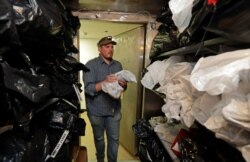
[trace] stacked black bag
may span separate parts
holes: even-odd
[[[89,71],[86,67],[75,59],[74,55],[79,52],[73,43],[73,39],[80,27],[80,22],[78,17],[72,15],[71,11],[65,7],[63,3],[59,0],[27,0],[23,1],[15,0],[2,0],[0,3],[0,146],[0,161],[4,162],[11,161],[22,162],[35,161],[39,162],[50,161],[54,162],[58,161],[70,162],[72,159],[71,155],[73,145],[79,137],[85,135],[85,121],[78,116],[81,113],[79,95],[81,91],[81,85],[78,81],[78,71]]]
[[[159,139],[156,135],[153,129],[150,125],[148,121],[144,119],[139,119],[132,127],[132,128],[134,132],[139,139],[139,143],[138,154],[139,157],[142,162],[163,162],[172,161],[170,157],[164,148]]]
[[[249,45],[250,40],[249,31],[249,25],[250,15],[249,17],[250,7],[249,9],[250,2],[247,0],[236,1],[232,0],[194,0],[192,8],[192,16],[190,21],[187,27],[181,32],[179,32],[172,19],[172,13],[168,5],[169,0],[168,0],[160,12],[157,16],[156,21],[161,23],[157,33],[152,42],[150,53],[150,58],[152,62],[158,59],[157,57],[162,54],[166,52],[172,51],[181,47],[186,47],[198,44],[208,40],[212,40],[216,38],[224,38],[231,41],[235,44]],[[211,53],[212,50],[208,51]],[[192,53],[192,51],[188,53]]]

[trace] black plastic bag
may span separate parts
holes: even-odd
[[[62,73],[70,74],[71,73],[76,73],[80,71],[80,70],[84,70],[82,71],[85,72],[89,71],[89,70],[85,65],[81,63],[76,59],[73,56],[67,55],[63,57],[59,57],[55,58],[55,63],[54,63],[56,67],[56,69]]]
[[[172,26],[168,24],[161,24],[158,29],[158,32],[154,38],[152,43],[149,56],[151,60],[152,59],[155,58],[155,57],[164,52],[171,51],[169,50],[175,49],[180,46],[177,40],[177,29],[173,24]]]
[[[191,44],[196,43],[201,41],[205,32],[203,28],[205,26],[210,22],[212,16],[213,6],[209,6],[207,3],[207,0],[197,0],[192,9],[192,17],[188,26],[183,32],[178,35],[178,38],[180,46],[186,46]],[[214,36],[207,35],[208,38],[205,39],[207,39]]]
[[[144,140],[140,140],[139,145],[138,155],[141,161],[142,162],[153,162],[151,158],[147,148],[147,144]]]
[[[166,162],[170,160],[168,159],[171,159],[165,150],[155,133],[152,126],[151,126],[147,120],[143,119],[140,119],[132,126],[133,130],[139,139],[140,139],[139,146],[138,154],[141,161],[150,162]]]
[[[48,153],[50,146],[49,147],[48,135],[46,131],[42,130],[36,130],[32,135],[32,137],[28,138],[23,138],[22,134],[19,133],[14,131],[10,131],[5,133],[0,136],[0,161],[3,162],[9,162],[13,161],[18,162],[44,162],[45,158]]]
[[[167,1],[166,4],[165,3],[161,9],[160,13],[157,15],[156,20],[156,21],[160,22],[164,24],[170,25],[174,24],[173,20],[172,19],[172,13],[169,7],[169,1]]]
[[[21,42],[22,48],[30,55],[50,55],[51,53],[59,55],[63,55],[69,53],[79,53],[78,49],[73,45],[73,39],[80,27],[80,21],[78,17],[73,15],[70,10],[67,9],[60,0],[29,0],[25,1],[13,1],[12,7],[8,9],[8,12],[13,13],[14,16],[10,17],[12,24],[15,25],[13,29],[17,29],[18,36]]]
[[[184,162],[204,162],[205,160],[201,157],[200,157],[198,153],[198,149],[197,145],[191,138],[187,137],[183,137],[180,141],[178,141],[179,148],[181,153],[181,161]]]
[[[219,35],[225,37],[230,40],[236,41],[244,43],[250,43],[250,2],[249,0],[233,1],[232,0],[228,2],[224,0],[223,1],[219,1],[219,5],[221,3],[222,7],[217,9],[215,12],[215,15],[213,20],[211,24],[204,29],[208,31]]]
[[[132,127],[133,130],[135,134],[136,134],[138,138],[144,139],[148,139],[148,138],[152,137],[152,136],[154,132],[153,128],[150,125],[147,120],[143,119],[139,119],[141,120],[137,120],[137,121]]]
[[[8,0],[1,0],[0,3],[0,40],[0,46],[8,46],[12,44],[19,45],[21,45],[21,43],[19,39],[19,37],[15,23],[14,18],[15,18],[14,13],[12,9],[12,5],[10,1]]]
[[[85,134],[85,130],[86,124],[84,120],[71,113],[67,112],[52,111],[51,115],[50,116],[49,123],[49,127],[53,128],[54,129],[65,130],[67,125],[69,120],[71,119],[73,120],[70,126],[69,127],[71,133],[78,135],[84,136]]]
[[[59,33],[61,28],[62,28],[62,21],[60,9],[54,0],[29,0],[25,1],[13,1],[13,11],[15,15],[14,21],[18,29],[19,34],[25,33],[30,35],[29,32],[34,30],[32,29],[42,29],[41,33],[48,35],[55,35]],[[40,33],[35,33],[36,35]]]
[[[3,72],[4,78],[3,76],[4,82],[4,86],[8,89],[17,93],[23,96],[29,100],[35,103],[41,102],[42,101],[47,97],[49,96],[51,92],[49,88],[50,86],[48,77],[44,75],[34,75],[29,72],[22,70],[16,69],[8,65],[8,63],[4,62],[0,63],[1,69]]]

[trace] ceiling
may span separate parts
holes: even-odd
[[[159,14],[162,8],[166,2],[166,0],[61,0],[65,5],[73,11],[81,12],[83,13],[86,11],[99,11],[110,12],[131,13],[147,13],[147,15],[155,15]],[[80,38],[98,38],[109,35],[115,36],[116,35],[138,27],[143,25],[141,24],[136,24],[116,22],[95,20],[81,20],[81,28],[79,32]]]
[[[80,20],[81,24],[81,29],[80,27],[79,33],[80,39],[98,39],[105,36],[114,36],[136,28],[142,26],[142,24],[136,24],[126,23],[106,21],[88,20]]]
[[[65,5],[73,10],[93,11],[101,11],[120,12],[135,13],[145,11],[150,13],[151,14],[158,14],[162,7],[164,7],[167,1],[169,0],[62,0]]]

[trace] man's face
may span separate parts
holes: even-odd
[[[112,59],[113,55],[113,50],[114,48],[112,43],[108,44],[107,44],[100,47],[98,47],[98,49],[100,53],[105,59],[110,60]]]

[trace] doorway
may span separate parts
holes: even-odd
[[[79,32],[79,39],[80,61],[85,64],[88,60],[98,56],[97,43],[101,37],[111,35],[117,43],[115,49],[114,58],[118,60],[122,63],[124,69],[128,70],[135,74],[137,80],[137,84],[134,83],[128,84],[128,88],[122,97],[122,116],[120,134],[120,144],[125,151],[119,150],[124,153],[128,152],[130,155],[135,156],[137,152],[137,140],[133,131],[132,126],[141,115],[142,103],[142,88],[140,83],[141,77],[141,72],[144,66],[145,52],[145,23],[133,23],[115,22],[109,21],[91,20],[81,19],[81,28]],[[81,140],[82,146],[86,141],[85,136],[83,136]],[[86,107],[85,103],[83,103],[81,108],[85,109]],[[91,132],[86,132],[87,136]],[[83,119],[87,120],[86,115]],[[93,157],[93,153],[87,153],[92,155]],[[86,139],[92,141],[92,139]],[[94,142],[91,147],[94,146]],[[80,77],[82,78],[82,74]]]

